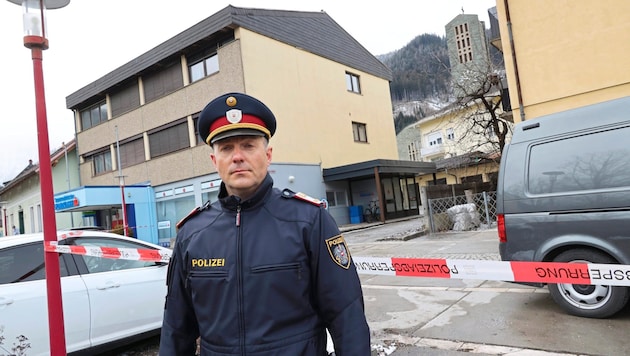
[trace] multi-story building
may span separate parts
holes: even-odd
[[[196,130],[198,114],[211,99],[226,92],[245,92],[265,102],[278,118],[278,129],[271,141],[274,155],[270,172],[277,186],[304,192],[317,198],[327,198],[329,209],[339,224],[349,223],[349,206],[366,205],[372,200],[379,200],[384,218],[419,213],[408,201],[417,199],[417,189],[408,189],[415,175],[434,170],[434,164],[397,161],[396,145],[389,86],[391,71],[348,34],[326,12],[306,12],[239,8],[229,6],[68,96],[66,106],[74,112],[82,189],[64,195],[80,197],[81,204],[63,211],[95,211],[94,224],[112,226],[127,222],[137,237],[151,241],[162,241],[175,237],[175,223],[193,208],[217,197],[220,180],[209,158],[210,148],[202,142]],[[114,193],[118,186],[125,189],[124,193]],[[133,193],[126,190],[130,184],[136,189]]]
[[[2,211],[2,234],[11,236],[13,225],[17,228],[20,234],[43,232],[43,218],[41,192],[39,172],[39,164],[29,160],[28,165],[13,179],[5,183],[0,190],[0,207]],[[76,143],[74,139],[63,145],[51,154],[50,159],[54,192],[62,192],[79,186],[79,175],[77,169]],[[82,226],[81,213],[56,213],[56,225],[58,229],[66,229],[76,226]]]
[[[455,184],[471,182],[481,182],[496,181],[495,177],[498,169],[496,147],[489,142],[492,138],[492,131],[481,133],[474,133],[471,129],[470,123],[465,122],[472,116],[489,115],[478,101],[475,105],[470,105],[465,108],[455,105],[412,124],[403,129],[397,136],[399,156],[401,160],[432,162],[436,164],[436,174],[428,174],[419,176],[415,179],[422,186],[437,184]]]
[[[496,11],[489,11],[492,27],[499,26],[499,31],[493,28],[492,44],[503,52],[514,120],[518,122],[548,114],[630,95],[630,73],[627,69],[628,63],[630,22],[628,16],[630,5],[629,1],[603,0],[596,3],[586,0],[578,0],[569,2],[536,0],[528,1],[502,0],[497,2]]]

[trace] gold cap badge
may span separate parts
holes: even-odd
[[[226,104],[231,107],[234,107],[237,103],[237,101],[235,97],[231,96],[226,99]]]

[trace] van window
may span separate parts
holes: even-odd
[[[535,194],[542,194],[625,187],[630,187],[630,145],[626,142],[630,134],[630,126],[616,129],[604,131],[537,144],[532,146],[530,151],[527,183],[529,192]]]

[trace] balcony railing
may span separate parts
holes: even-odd
[[[445,153],[445,145],[439,144],[438,145],[434,145],[427,147],[422,147],[420,152],[422,157],[426,157],[440,155]]]

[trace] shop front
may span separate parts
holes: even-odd
[[[434,162],[421,162],[378,159],[364,162],[331,168],[323,170],[324,181],[328,184],[333,184],[339,185],[341,181],[346,187],[350,206],[348,218],[334,216],[339,223],[346,221],[350,223],[362,222],[368,220],[374,221],[378,220],[383,221],[413,215],[420,215],[420,193],[414,178],[418,175],[435,173],[436,169]],[[360,219],[350,216],[356,206],[362,213]]]
[[[55,213],[74,212],[81,212],[81,222],[75,222],[75,228],[86,227],[97,228],[122,234],[125,218],[128,227],[127,235],[153,243],[158,243],[154,190],[150,185],[132,185],[123,187],[117,186],[86,186],[55,194]],[[125,205],[123,210],[123,200]]]

